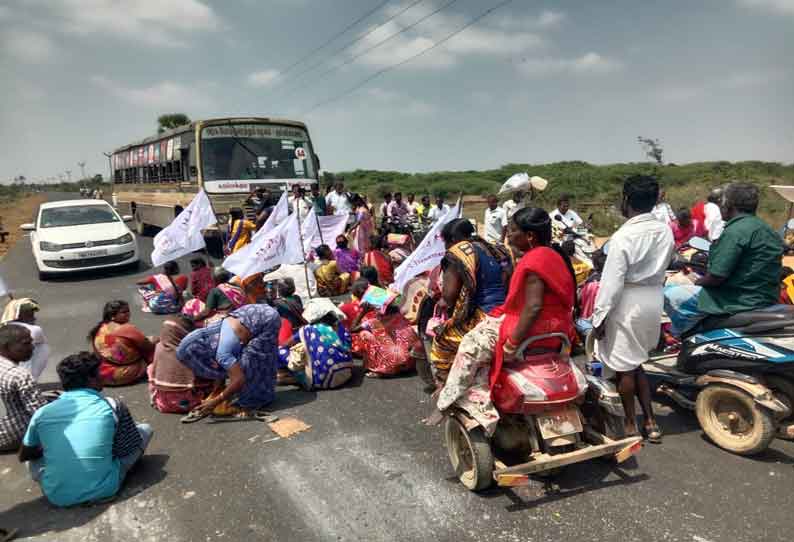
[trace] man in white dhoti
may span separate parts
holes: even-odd
[[[641,365],[648,360],[648,353],[658,344],[663,306],[663,286],[666,270],[674,255],[675,248],[671,228],[650,214],[659,196],[659,185],[655,178],[637,174],[624,182],[622,212],[629,219],[611,238],[592,319],[596,341],[596,356],[617,375],[617,383],[626,415],[626,434],[638,434],[634,397],[638,398],[645,417],[643,426],[647,439],[652,442],[661,442],[661,433],[652,411],[650,386]]]

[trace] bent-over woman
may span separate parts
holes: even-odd
[[[151,362],[154,351],[154,343],[140,331],[137,327],[130,323],[130,308],[127,302],[120,300],[107,302],[103,309],[102,319],[90,332],[88,338],[100,360],[99,375],[104,386],[121,386],[131,384],[140,380],[145,376],[147,365]]]

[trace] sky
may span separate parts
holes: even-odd
[[[194,119],[240,115],[284,117],[306,122],[324,170],[370,169],[419,171],[489,169],[508,163],[544,163],[571,159],[603,163],[644,160],[637,136],[659,138],[668,162],[763,160],[791,163],[794,153],[794,0],[541,1],[512,0],[452,37],[447,38],[501,0],[83,0],[1,0],[0,17],[0,182],[22,174],[30,180],[54,178],[68,171],[77,179],[84,161],[87,175],[108,172],[104,152],[156,133],[156,118],[161,113],[184,112]],[[340,36],[330,40],[366,14],[370,14]]]

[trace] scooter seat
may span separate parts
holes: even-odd
[[[783,328],[789,326],[794,326],[794,305],[785,305],[781,304],[728,316],[711,316],[704,319],[695,331],[699,332],[723,329],[741,330],[748,333],[757,332],[765,332]]]

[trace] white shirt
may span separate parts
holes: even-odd
[[[708,201],[704,206],[704,215],[705,213],[704,225],[708,233],[709,240],[713,242],[719,238],[724,228],[724,221],[722,220],[721,211],[718,205]]]
[[[407,203],[409,211],[409,215],[412,216],[417,216],[417,211],[420,206],[420,203],[416,201],[409,203]]]
[[[292,212],[295,212],[296,206],[296,199],[297,201],[297,206],[299,213],[299,219],[301,222],[305,219],[309,212],[312,208],[312,204],[305,198],[297,198],[294,196],[288,196],[288,203]]]
[[[484,237],[486,241],[493,243],[501,243],[504,230],[508,222],[506,211],[502,207],[497,207],[494,209],[486,208],[484,215]]]
[[[519,210],[525,207],[527,205],[523,201],[518,203],[511,199],[504,202],[502,206],[506,213],[506,216],[508,220]]]
[[[352,207],[346,195],[335,190],[326,195],[326,204],[333,206],[335,215],[347,215],[351,213]]]
[[[675,246],[672,231],[667,225],[659,221],[651,213],[645,213],[628,220],[611,238],[609,242],[608,253],[592,318],[593,327],[598,327],[605,319],[611,310],[617,306],[625,285],[658,285],[660,297],[667,269],[675,254]]]
[[[25,322],[14,321],[13,323],[24,327],[29,330],[34,346],[33,353],[30,359],[24,362],[20,362],[18,366],[28,370],[36,382],[45,369],[48,363],[51,351],[46,338],[41,327],[37,325],[24,323]]]
[[[433,204],[428,212],[427,216],[428,220],[434,222],[449,212],[450,208],[447,204],[443,204],[443,206],[440,210],[437,204]]]
[[[666,202],[662,202],[656,204],[651,212],[657,219],[669,225],[671,223],[676,220],[675,215],[670,205]]]
[[[555,209],[549,213],[552,221],[557,221],[557,216],[560,216],[562,224],[568,228],[575,228],[584,223],[580,216],[574,211],[570,209],[565,213],[560,212],[559,209]]]

